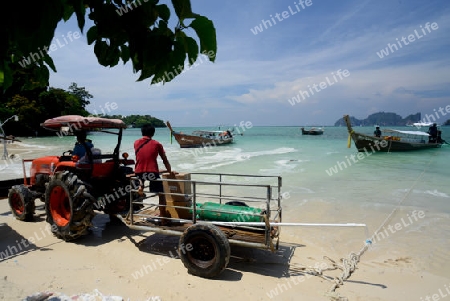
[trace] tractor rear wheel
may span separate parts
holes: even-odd
[[[227,238],[225,235],[217,226],[209,224],[194,224],[186,229],[179,241],[179,252],[180,258],[184,265],[192,275],[208,278],[212,278],[220,274],[225,269],[229,262],[230,258],[230,246]]]
[[[18,220],[25,221],[30,221],[33,219],[33,215],[35,211],[35,204],[34,199],[32,195],[26,186],[22,185],[15,185],[9,190],[8,197],[9,204],[11,208],[13,214]]]
[[[74,240],[89,233],[88,230],[92,224],[91,222],[94,216],[93,206],[91,198],[86,186],[77,176],[72,173],[66,171],[58,174],[49,182],[45,195],[46,205],[47,222],[51,225],[52,232],[58,237],[66,241]]]

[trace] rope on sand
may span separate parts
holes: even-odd
[[[321,277],[322,278],[333,283],[330,289],[324,294],[333,301],[348,301],[347,297],[340,296],[336,289],[345,284],[344,283],[355,271],[362,255],[368,250],[377,234],[381,231],[391,219],[402,203],[406,200],[413,190],[413,189],[426,172],[427,168],[431,161],[431,159],[402,199],[397,204],[395,207],[369,239],[366,240],[364,246],[360,249],[358,253],[351,252],[347,258],[340,258],[340,264],[333,260],[327,256],[322,257],[331,263],[331,266],[324,269],[321,269],[317,267],[305,267],[300,269],[312,275]],[[325,271],[331,271],[334,270],[341,270],[342,272],[340,276],[334,277],[328,277],[322,274]]]

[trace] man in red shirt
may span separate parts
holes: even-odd
[[[135,156],[136,156],[135,173],[140,180],[142,186],[146,180],[150,182],[150,192],[159,193],[160,214],[162,217],[166,216],[166,202],[164,194],[162,181],[158,181],[160,178],[160,173],[157,161],[158,155],[160,156],[166,168],[167,172],[172,173],[170,164],[167,158],[162,144],[152,138],[155,132],[155,128],[149,124],[145,124],[141,129],[142,135],[143,137],[134,142]]]

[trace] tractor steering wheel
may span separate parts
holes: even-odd
[[[65,156],[71,156],[72,154],[72,150],[66,150],[68,151],[64,151],[62,155]]]

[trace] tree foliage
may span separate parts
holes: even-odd
[[[18,116],[21,122],[15,122],[11,121],[5,125],[5,130],[7,132],[16,136],[23,133],[31,134],[35,132],[34,128],[39,128],[39,121],[35,118],[40,115],[42,112],[35,100],[31,100],[26,97],[18,95],[15,95],[7,105],[9,107],[17,108],[13,114]],[[2,120],[6,120],[7,116]],[[9,131],[9,127],[11,127],[11,131]],[[27,122],[22,122],[24,120]]]
[[[63,89],[50,87],[48,91],[42,92],[39,96],[39,102],[41,106],[45,108],[45,112],[43,120],[63,115],[77,115],[86,116],[90,114],[85,110],[84,105],[80,99],[76,96],[69,92]]]
[[[155,127],[166,127],[166,126],[163,120],[157,118],[150,115],[131,115],[127,116],[117,115],[101,115],[100,113],[99,117],[101,117],[113,119],[121,119],[127,125],[131,127],[137,128],[141,128],[144,124],[150,124],[154,126]]]
[[[0,120],[5,120],[11,116],[18,115],[19,122],[10,121],[4,125],[5,132],[17,136],[25,136],[46,133],[39,125],[47,119],[63,115],[77,115],[88,116],[89,112],[85,108],[86,103],[71,91],[67,91],[63,89],[50,87],[46,90],[38,89],[31,90],[26,93],[13,95],[0,104]],[[90,95],[83,87],[82,91]],[[70,87],[77,86],[74,82]]]
[[[131,61],[134,73],[140,73],[138,80],[152,78],[151,83],[172,81],[173,76],[165,76],[175,69],[182,72],[186,58],[190,64],[194,63],[200,53],[207,54],[210,61],[214,61],[217,49],[215,27],[209,19],[193,12],[191,8],[190,0],[171,0],[171,8],[166,4],[160,4],[158,0],[54,0],[38,1],[8,1],[9,9],[2,9],[0,13],[0,86],[4,93],[13,83],[13,77],[19,68],[34,70],[24,74],[26,83],[33,83],[38,86],[45,86],[49,77],[49,68],[56,72],[56,67],[47,52],[52,41],[58,22],[69,20],[75,13],[80,31],[84,31],[86,15],[95,24],[86,31],[87,42],[94,45],[94,51],[99,63],[106,67],[116,66],[121,60],[124,64]],[[178,20],[174,29],[168,27],[172,8]],[[186,33],[191,31],[196,33],[198,41]],[[24,59],[31,63],[24,64]]]
[[[156,127],[166,127],[164,121],[149,115],[128,115],[130,116],[95,114],[84,109],[90,102],[86,100],[94,97],[83,87],[78,87],[78,83],[72,83],[67,90],[50,87],[47,90],[35,89],[31,91],[27,91],[26,96],[17,94],[13,95],[10,99],[5,102],[0,103],[0,121],[4,121],[8,118],[14,115],[18,115],[19,123],[12,120],[8,122],[4,125],[5,132],[13,136],[45,135],[49,132],[41,128],[40,124],[46,120],[55,117],[65,115],[97,116],[107,118],[123,120],[128,126],[138,128],[145,124],[149,123]]]
[[[85,90],[85,87],[78,87],[77,83],[72,82],[68,89],[69,89],[69,92],[78,99],[80,103],[83,108],[90,104],[89,98],[90,99],[94,97],[89,93],[89,92]]]

